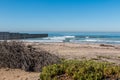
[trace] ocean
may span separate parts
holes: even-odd
[[[32,39],[26,39],[23,41],[36,42],[64,42],[79,43],[100,43],[115,44],[120,44],[120,32],[28,32],[33,34],[38,33],[36,34],[43,33],[48,33],[48,37],[44,38],[32,38],[34,39],[30,38]]]

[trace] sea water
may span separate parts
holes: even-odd
[[[30,32],[28,33],[37,34],[35,33],[39,34],[44,33],[48,33],[48,37],[42,38],[37,38],[25,39],[25,41],[36,42],[64,42],[79,43],[100,43],[115,44],[120,44],[120,32]]]

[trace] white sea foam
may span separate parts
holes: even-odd
[[[71,39],[75,38],[75,36],[56,36],[52,37],[48,37],[39,39],[30,39],[24,40],[22,41],[33,42],[62,42],[68,38]]]
[[[71,42],[76,43],[85,42],[98,43],[119,43],[120,45],[120,39],[108,38],[91,38],[88,36],[82,37],[68,36],[52,36],[50,37],[50,36],[45,38],[31,39],[27,39],[23,41],[34,42]]]
[[[64,41],[58,40],[23,40],[21,41],[30,42],[62,42]]]
[[[86,39],[82,40],[70,40],[70,42],[76,42],[77,43],[82,42],[86,42],[99,43],[120,43],[120,40],[111,40],[99,39]]]
[[[74,36],[56,36],[52,37],[42,38],[42,40],[49,40],[54,41],[61,42],[69,38],[70,39],[72,39],[76,37]]]
[[[52,37],[42,38],[44,39],[57,40],[65,40],[67,38],[75,38],[75,36],[56,36]]]

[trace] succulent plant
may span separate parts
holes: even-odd
[[[120,66],[104,62],[87,61],[86,61],[70,60],[66,61],[66,60],[64,61],[59,64],[55,64],[50,66],[44,67],[42,72],[40,76],[41,78],[41,80],[50,80],[48,79],[55,80],[97,80],[112,79],[117,80],[115,79],[120,79]],[[61,75],[65,75],[63,74],[68,75],[63,77],[68,77],[69,75],[69,79],[67,78],[61,79]]]

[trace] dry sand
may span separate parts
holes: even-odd
[[[33,45],[36,49],[37,50],[39,51],[40,47],[41,48],[48,51],[52,54],[54,54],[61,57],[61,58],[70,59],[89,59],[101,61],[106,61],[115,63],[120,64],[120,45],[106,45],[100,46],[100,44],[84,44],[68,43],[27,43],[27,45],[29,44]],[[38,80],[39,78],[40,73],[30,72],[26,72],[21,70],[15,69],[0,69],[0,80]]]
[[[90,59],[96,59],[96,60],[98,59],[103,61],[107,61],[115,63],[120,64],[120,45],[106,45],[100,46],[100,44],[83,44],[67,43],[45,43],[47,44],[43,43],[45,44],[34,44],[34,48],[35,46],[39,51],[39,48],[45,49],[46,50],[53,54],[54,54],[66,59],[84,59],[82,58]]]
[[[18,69],[0,69],[0,80],[38,80],[39,78],[40,73],[32,72],[26,72],[22,70]]]

